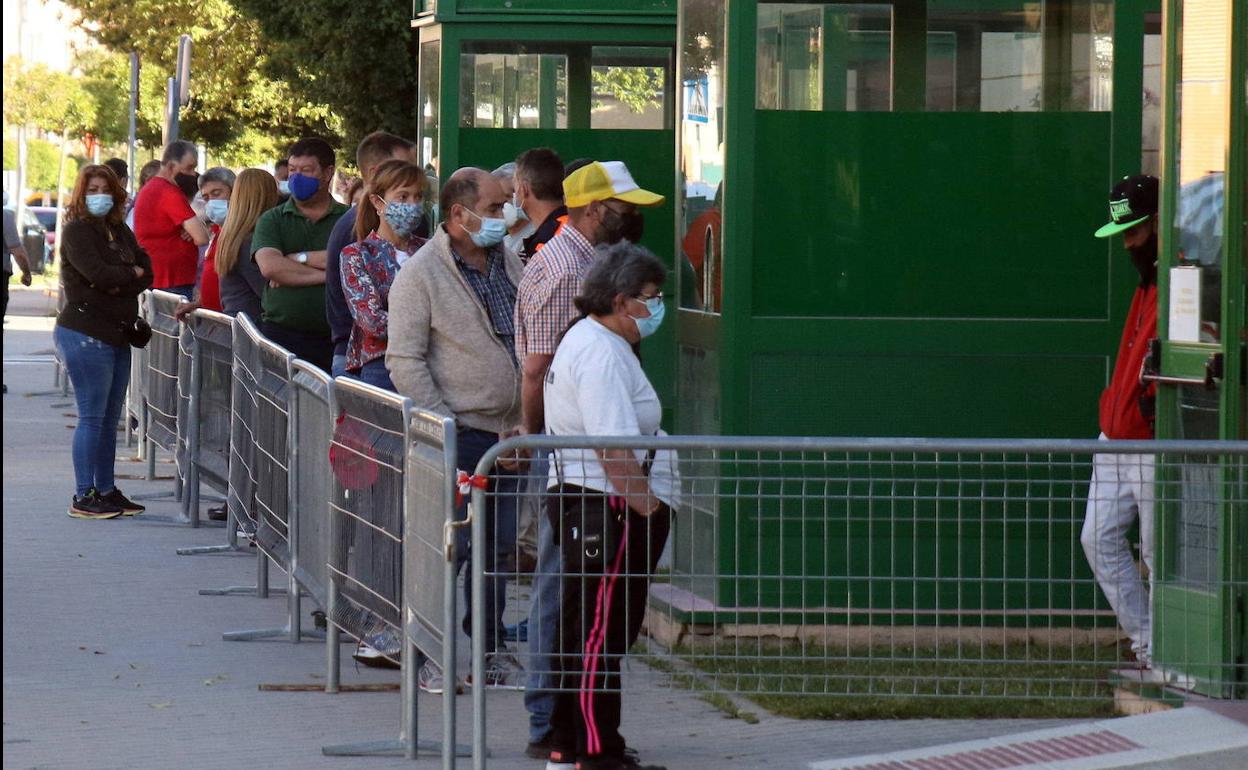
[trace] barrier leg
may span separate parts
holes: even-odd
[[[338,693],[340,684],[340,645],[341,641],[340,632],[334,621],[336,615],[337,599],[337,592],[336,579],[331,575],[325,610],[326,616],[326,660],[327,664],[325,693]]]
[[[238,526],[233,511],[229,506],[227,501],[226,507],[227,515],[226,525],[227,535],[227,543],[223,545],[187,547],[175,549],[178,555],[198,555],[218,553],[236,553],[242,550],[238,544],[237,530]],[[219,595],[215,589],[206,589],[199,592],[204,595]],[[197,511],[198,505],[198,497],[195,504]]]
[[[258,549],[257,581],[256,594],[259,598],[268,598],[270,591],[275,593],[288,592],[294,596],[287,599],[288,610],[291,614],[285,626],[279,628],[257,629],[222,633],[222,638],[226,641],[246,641],[289,636],[291,642],[297,642],[304,638],[325,639],[325,632],[315,629],[302,630],[298,614],[300,603],[300,589],[293,576],[293,568],[290,572],[289,588],[269,588],[269,559],[262,550]],[[201,589],[200,594],[206,593]]]
[[[285,593],[285,588],[270,588],[268,584],[268,557],[257,547],[257,584],[252,586],[234,586],[218,589],[200,589],[197,594],[222,596],[227,595],[254,596],[261,598],[268,598],[270,593]],[[227,527],[233,533],[232,537],[237,545],[237,525],[231,510],[227,517]],[[238,545],[232,546],[211,546],[203,548],[243,550]],[[203,551],[203,553],[220,552],[220,550],[214,551]],[[182,549],[189,551],[193,549]]]

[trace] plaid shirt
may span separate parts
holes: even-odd
[[[493,331],[515,357],[515,338],[514,313],[516,305],[517,289],[508,277],[504,263],[504,256],[501,246],[487,249],[487,273],[483,274],[468,263],[452,248],[451,252],[456,265],[487,311]]]
[[[595,259],[594,247],[582,233],[573,226],[565,226],[528,262],[518,289],[515,318],[515,352],[520,363],[530,354],[553,355],[560,336],[578,316],[573,301],[579,291],[581,282]]]

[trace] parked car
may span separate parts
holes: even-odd
[[[23,210],[23,219],[19,224],[19,230],[30,261],[31,271],[37,273],[43,273],[52,252],[48,246],[46,229],[29,206]]]
[[[55,254],[56,230],[56,208],[53,206],[32,206],[27,209],[31,211],[46,230],[46,239],[49,257]]]

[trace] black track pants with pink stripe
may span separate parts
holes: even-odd
[[[664,547],[670,528],[670,510],[665,506],[647,518],[630,511],[621,499],[571,485],[563,485],[548,501],[547,512],[558,535],[564,570],[561,582],[561,615],[558,653],[551,657],[559,685],[552,721],[554,745],[581,758],[622,755],[626,743],[618,731],[621,717],[620,661],[638,637],[644,615],[650,578]]]

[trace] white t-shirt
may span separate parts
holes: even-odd
[[[656,393],[627,341],[591,318],[585,318],[572,326],[559,344],[544,382],[544,406],[547,434],[559,436],[643,436],[660,435],[661,405]],[[549,468],[548,488],[565,483],[610,493],[618,492],[609,483],[596,453],[592,450],[557,450]],[[680,505],[680,481],[676,453],[667,450],[656,453],[649,473],[649,484],[654,494],[674,509]],[[638,463],[645,463],[646,450],[636,450]]]

